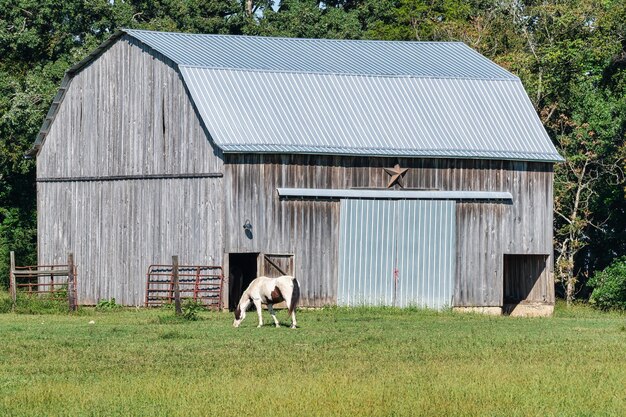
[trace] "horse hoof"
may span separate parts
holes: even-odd
[[[275,325],[276,328],[280,328],[280,325],[278,324]]]
[[[294,329],[298,328],[294,325],[293,325],[289,328]]]
[[[257,328],[261,328],[262,326],[263,325],[258,325]]]

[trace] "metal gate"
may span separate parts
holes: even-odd
[[[415,306],[439,309],[451,305],[455,270],[456,248],[455,201],[409,200],[370,200],[346,199],[341,202],[339,258],[338,304],[343,306],[372,305]]]
[[[181,299],[190,299],[201,303],[207,307],[221,310],[222,306],[223,274],[222,266],[179,265],[178,269],[179,283],[179,291]],[[145,307],[153,307],[174,302],[173,265],[149,265],[147,274]]]

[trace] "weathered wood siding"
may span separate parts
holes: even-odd
[[[276,187],[329,188],[385,188],[390,177],[382,169],[399,163],[402,167],[410,168],[403,180],[405,188],[447,190],[508,191],[513,195],[513,203],[461,201],[457,205],[457,265],[454,306],[501,306],[503,302],[503,254],[552,254],[552,164],[499,161],[414,159],[271,155],[226,155],[225,180],[225,252],[295,253],[295,273],[301,283],[304,303],[308,305],[332,304],[336,300],[338,253],[339,202],[327,200],[280,200],[276,192]],[[554,300],[553,285],[547,272],[540,284],[548,301]],[[242,227],[247,218],[253,224],[253,239],[247,238]]]
[[[211,143],[190,99],[180,76],[172,62],[128,37],[124,37],[74,77],[37,159],[38,185],[38,252],[40,264],[64,260],[68,251],[73,251],[78,269],[79,302],[92,305],[100,298],[114,297],[123,304],[138,305],[144,302],[146,268],[152,263],[170,263],[172,254],[180,255],[180,263],[222,264],[223,178],[201,176],[223,172],[222,154]],[[165,178],[140,179],[146,175],[169,176]],[[133,178],[111,181],[112,176]],[[89,180],[85,177],[98,177],[104,181]],[[197,178],[181,178],[196,174]]]
[[[221,192],[221,183],[211,178],[192,178],[187,179],[159,179],[139,181],[72,182],[42,183],[38,185],[39,198],[46,209],[39,212],[38,223],[40,233],[39,248],[40,262],[60,263],[65,260],[67,251],[73,250],[78,267],[78,299],[81,304],[96,304],[98,299],[115,297],[117,302],[127,305],[143,305],[145,298],[146,272],[149,264],[171,264],[172,254],[179,254],[180,264],[222,265],[221,203],[213,198]]]
[[[75,75],[37,158],[38,178],[109,176],[139,174],[165,174],[221,172],[223,163],[220,151],[207,141],[207,134],[197,115],[174,63],[129,37],[125,36],[102,55]]]

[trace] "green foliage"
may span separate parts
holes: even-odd
[[[11,311],[12,309],[12,301],[10,296],[8,292],[2,291],[0,289],[0,314],[7,313]]]
[[[68,300],[54,299],[44,296],[31,296],[21,295],[23,296],[18,296],[14,312],[20,314],[68,314]]]
[[[593,277],[589,280],[588,285],[594,289],[590,298],[590,302],[593,306],[602,310],[616,309],[621,310],[626,310],[626,256],[616,260],[608,267],[601,271],[595,273]]]
[[[195,321],[199,319],[198,313],[205,310],[204,306],[201,302],[195,301],[192,299],[186,299],[182,306],[182,317],[190,321]]]
[[[161,324],[174,323],[182,321],[196,321],[200,319],[199,313],[207,310],[201,302],[195,301],[192,299],[188,298],[180,301],[182,301],[181,309],[182,315],[169,314],[165,316],[158,316],[157,321]],[[162,304],[161,309],[173,313],[175,309],[175,304],[172,302]]]
[[[15,308],[13,308],[11,299],[7,292],[0,292],[0,313],[7,313],[12,311],[17,314],[39,315],[48,314],[68,314],[68,303],[66,299],[64,300],[62,291],[56,294],[54,299],[48,295],[28,295],[22,292],[18,291],[17,295]]]
[[[36,264],[36,216],[34,209],[28,210],[22,210],[18,207],[11,207],[7,208],[0,207],[0,287],[8,288],[8,284],[10,264],[10,251],[15,251],[15,257],[18,265],[31,265]]]
[[[118,310],[122,308],[122,306],[118,304],[117,305],[115,298],[112,298],[108,300],[106,299],[100,299],[97,304],[95,308],[99,311],[105,311]]]
[[[334,5],[322,5],[314,0],[287,0],[280,3],[280,8],[276,11],[270,8],[264,13],[264,17],[255,25],[246,27],[246,33],[255,35],[312,38],[326,38],[353,39],[361,37],[361,26],[356,11],[344,7],[340,4]]]
[[[137,26],[146,29],[168,31],[180,31],[196,33],[210,33],[237,34],[242,32],[243,28],[248,22],[244,15],[242,2],[234,0],[136,0],[129,3],[135,13],[133,17]]]

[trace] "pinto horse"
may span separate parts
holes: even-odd
[[[296,328],[296,319],[295,310],[300,297],[300,289],[298,281],[293,276],[283,276],[276,278],[270,278],[262,276],[253,280],[243,294],[235,310],[235,319],[233,323],[233,327],[238,327],[244,319],[246,315],[246,310],[251,302],[255,305],[259,319],[259,323],[257,327],[263,326],[262,311],[261,304],[266,304],[273,319],[276,327],[280,327],[273,308],[273,304],[285,301],[292,321],[291,328]]]

